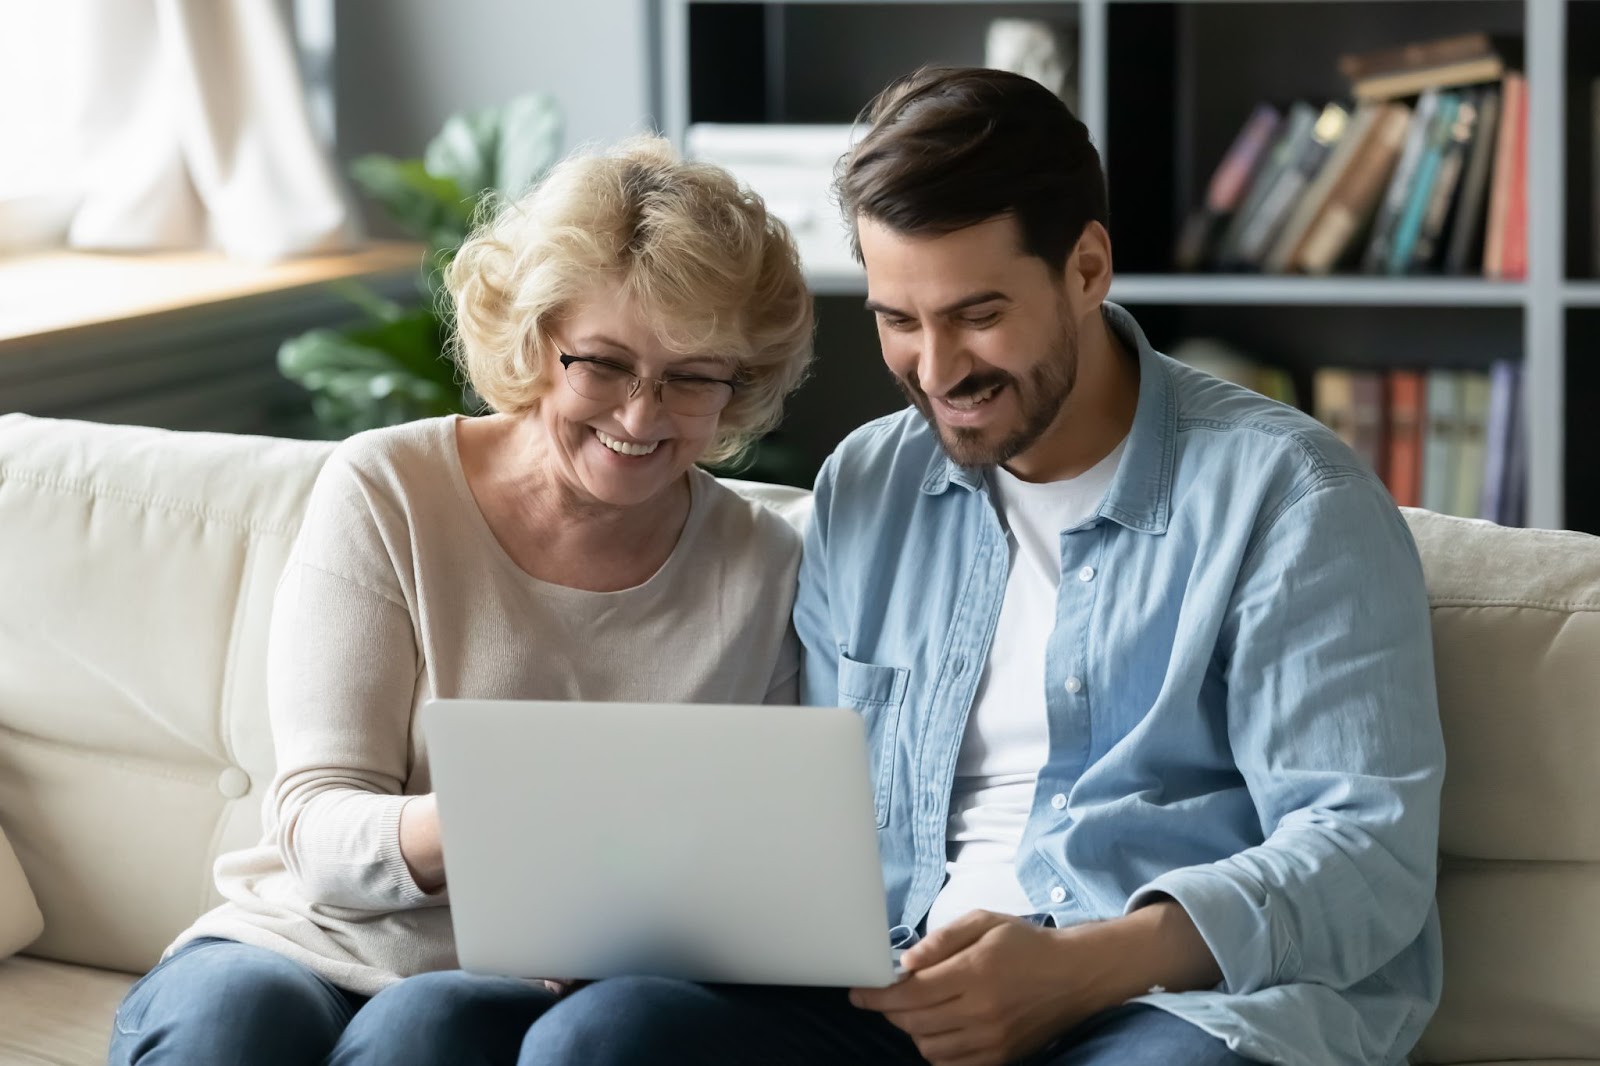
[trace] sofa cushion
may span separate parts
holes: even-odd
[[[265,634],[273,591],[328,444],[75,423],[0,415],[0,560],[5,560],[0,625],[0,814],[43,913],[46,928],[29,953],[56,960],[135,971],[150,967],[173,936],[218,900],[209,870],[217,854],[257,842],[260,804],[273,772],[264,683]]]
[[[101,1066],[105,1064],[115,1009],[135,979],[129,975],[18,956],[0,963],[0,1063],[48,1066]]]
[[[1507,529],[1487,523],[1407,510],[1406,515],[1420,550],[1431,603],[1441,714],[1447,753],[1441,828],[1441,869],[1438,896],[1446,952],[1443,1002],[1413,1058],[1420,1064],[1488,1059],[1594,1058],[1600,1041],[1600,855],[1600,703],[1600,538],[1569,532]]]
[[[25,875],[2,828],[0,828],[0,959],[7,957],[26,946],[38,937],[43,928],[43,918]]]

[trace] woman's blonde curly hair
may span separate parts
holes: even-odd
[[[781,418],[783,400],[801,381],[812,355],[813,305],[789,231],[751,191],[718,166],[682,161],[663,138],[641,135],[606,151],[577,152],[554,167],[543,182],[519,201],[504,204],[468,238],[444,275],[454,306],[453,356],[480,397],[497,412],[520,413],[532,408],[553,388],[551,329],[601,287],[615,284],[638,308],[663,344],[674,353],[728,357],[736,364],[739,388],[720,418],[717,434],[703,459],[715,463],[735,458]]]

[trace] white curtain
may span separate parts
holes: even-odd
[[[286,16],[276,0],[75,0],[91,7],[80,27],[89,58],[81,143],[87,146],[81,201],[71,221],[67,242],[75,248],[125,251],[213,247],[235,258],[262,260],[347,248],[356,238],[354,215],[329,155],[313,129]]]

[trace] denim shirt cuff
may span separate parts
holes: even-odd
[[[1239,873],[1211,865],[1172,870],[1134,892],[1124,908],[1124,915],[1156,901],[1156,896],[1169,896],[1185,909],[1225,976],[1221,990],[1233,994],[1246,994],[1293,979],[1285,973],[1289,943],[1287,935],[1275,936],[1275,921],[1270,896],[1257,884],[1245,882]]]

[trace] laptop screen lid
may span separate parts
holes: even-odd
[[[711,982],[854,986],[887,986],[893,977],[863,725],[857,713],[843,708],[515,701],[432,700],[423,707],[421,721],[440,813],[442,843],[459,963],[467,970],[516,976],[579,979],[650,973]]]

